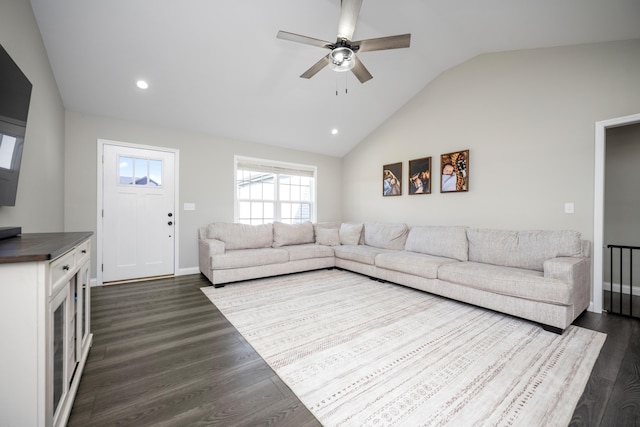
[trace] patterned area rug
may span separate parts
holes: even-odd
[[[356,274],[337,270],[317,271],[231,284],[221,288],[206,287],[201,289],[299,398],[325,426],[514,426],[566,426],[569,422],[607,335],[571,325],[562,336],[544,331],[539,325],[394,284],[382,284]]]

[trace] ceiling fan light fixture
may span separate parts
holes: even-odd
[[[355,65],[355,56],[354,51],[347,47],[338,47],[333,49],[329,55],[329,67],[333,70],[338,72],[342,72],[351,70]]]

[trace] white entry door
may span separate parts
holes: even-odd
[[[105,144],[103,148],[103,262],[103,282],[109,282],[174,274],[175,213],[174,208],[174,152],[160,151]]]

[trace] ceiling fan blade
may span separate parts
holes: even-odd
[[[310,68],[306,71],[299,77],[309,79],[312,77],[316,74],[326,66],[328,65],[329,61],[329,55],[326,56],[322,58]]]
[[[288,32],[282,31],[278,31],[277,38],[294,42],[325,48],[332,49],[334,45],[330,42],[309,37]]]
[[[338,40],[343,39],[351,40],[355,31],[355,27],[362,4],[362,0],[341,0],[341,12],[338,29]]]
[[[354,55],[355,66],[351,70],[361,83],[364,83],[369,80],[373,78],[373,77],[363,64],[358,57]]]
[[[403,34],[405,35],[400,35],[377,38],[358,41],[352,43],[352,49],[358,52],[366,52],[371,51],[392,49],[401,48],[408,48],[410,45],[411,34]]]

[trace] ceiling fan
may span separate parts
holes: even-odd
[[[335,71],[347,71],[351,70],[361,83],[365,83],[373,77],[356,55],[357,52],[363,52],[401,48],[406,48],[410,46],[411,34],[407,34],[355,41],[352,41],[356,23],[362,4],[362,0],[341,0],[341,11],[336,42],[334,43],[288,32],[278,31],[277,38],[324,48],[331,51],[299,77],[309,79],[325,67],[328,66]]]

